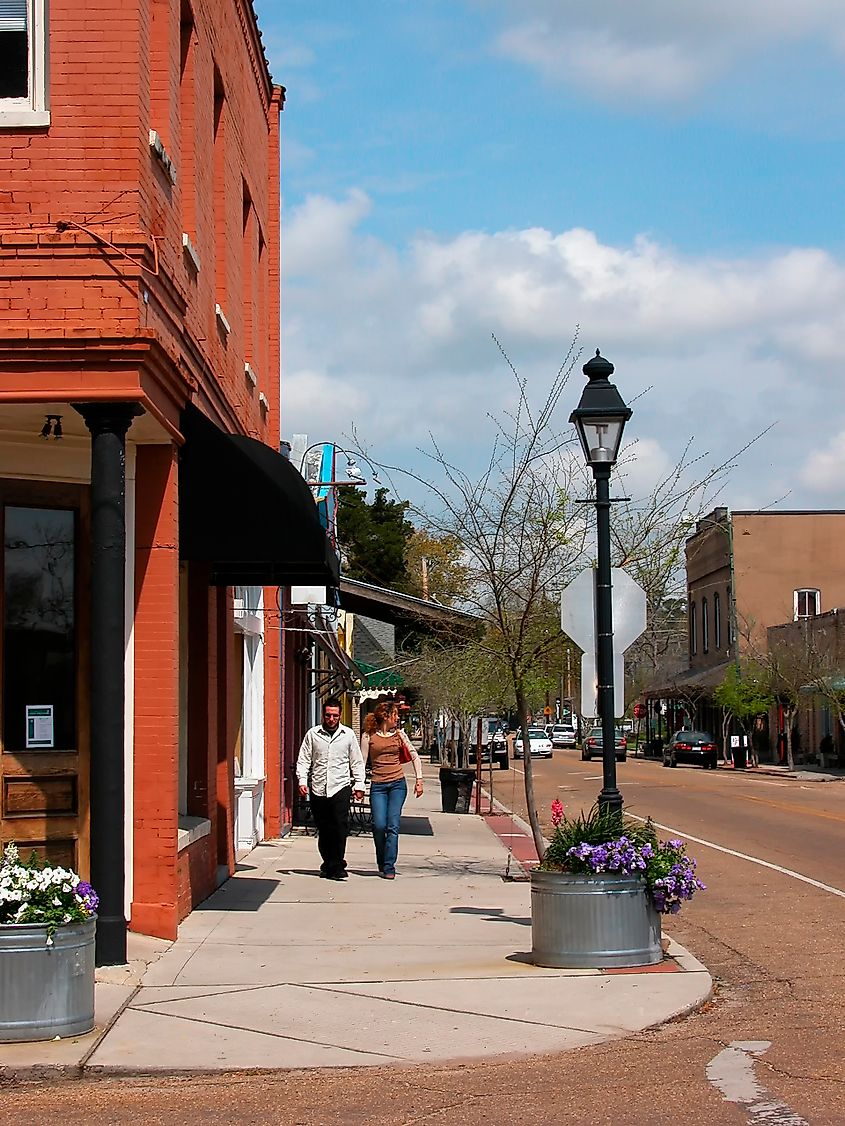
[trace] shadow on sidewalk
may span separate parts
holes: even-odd
[[[450,908],[450,913],[461,914],[480,917],[492,922],[504,922],[531,927],[531,917],[519,917],[505,914],[503,908],[461,907]]]
[[[258,911],[271,896],[279,885],[275,880],[237,875],[229,879],[207,899],[195,908],[192,914],[201,913],[208,910],[215,911],[235,910],[240,911]]]
[[[424,816],[402,816],[400,824],[400,835],[405,834],[413,836],[433,836],[434,832],[429,818]]]

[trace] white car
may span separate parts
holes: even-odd
[[[551,741],[554,747],[566,747],[575,748],[577,739],[574,727],[564,724],[553,726],[551,733]]]
[[[532,757],[552,757],[553,751],[552,742],[548,737],[544,728],[532,727],[527,730],[530,743],[530,749]],[[524,757],[524,750],[522,732],[517,732],[514,744],[514,758],[518,759]]]

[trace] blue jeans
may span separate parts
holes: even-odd
[[[370,793],[370,802],[373,821],[373,834],[379,870],[387,874],[394,873],[398,850],[398,840],[400,821],[402,808],[407,796],[407,782],[402,778],[395,781],[371,784]]]

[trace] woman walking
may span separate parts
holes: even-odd
[[[394,879],[401,813],[407,794],[407,787],[402,764],[411,761],[415,774],[415,795],[418,799],[423,793],[422,765],[417,753],[399,726],[397,705],[391,701],[380,701],[365,721],[365,731],[362,741],[362,750],[365,761],[369,758],[371,769],[370,803],[373,821],[373,832],[379,873],[386,879]]]

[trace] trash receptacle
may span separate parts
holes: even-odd
[[[734,769],[741,770],[745,770],[747,763],[747,748],[743,746],[732,747],[733,762],[734,764]]]
[[[468,813],[470,808],[472,789],[475,778],[475,771],[467,769],[441,768],[440,773],[442,808],[443,813]]]

